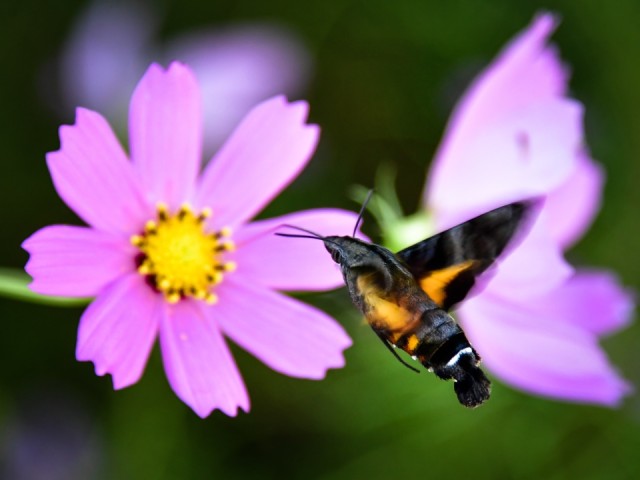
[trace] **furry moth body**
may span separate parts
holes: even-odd
[[[373,330],[399,361],[411,369],[417,371],[396,353],[396,348],[404,351],[441,379],[454,381],[454,389],[461,404],[468,407],[477,407],[490,397],[490,382],[479,366],[481,358],[470,344],[463,331],[448,312],[466,296],[475,283],[475,279],[493,263],[513,237],[530,205],[526,202],[517,202],[493,210],[395,253],[382,246],[364,241],[351,236],[322,236],[306,231],[322,241],[334,261],[339,264],[352,301],[363,314]],[[305,236],[301,235],[278,234],[285,236]]]

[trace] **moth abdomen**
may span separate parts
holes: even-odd
[[[443,380],[453,380],[456,394],[460,403],[467,407],[473,408],[481,404],[490,397],[490,382],[483,372],[479,367],[480,357],[470,344],[462,330],[446,313],[449,320],[440,323],[428,332],[423,331],[414,336],[417,340],[415,347],[410,354],[415,356],[427,369]]]
[[[457,360],[452,372],[447,372],[447,376],[450,374],[454,381],[454,389],[460,403],[467,407],[473,408],[478,406],[490,398],[491,383],[484,373],[477,365],[478,360],[471,355],[463,355]],[[436,375],[440,376],[437,370],[433,369]]]
[[[455,321],[445,312],[441,309],[436,308],[424,310],[416,327],[411,333],[418,341],[413,343],[412,348],[408,353],[417,356],[421,363],[427,368],[431,368],[434,356],[438,354],[448,344],[450,339],[454,337],[462,331]]]
[[[478,406],[489,399],[491,383],[479,366],[481,358],[469,343],[464,333],[461,331],[449,339],[432,356],[430,363],[434,373],[441,379],[454,381],[454,389],[461,404],[471,408]]]

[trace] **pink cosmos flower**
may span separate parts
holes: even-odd
[[[328,369],[344,366],[343,350],[352,343],[342,328],[323,312],[281,294],[275,290],[317,290],[337,287],[343,282],[319,242],[287,242],[272,234],[281,223],[290,223],[328,234],[352,229],[356,215],[342,210],[324,209],[305,211],[267,220],[247,222],[300,173],[311,156],[318,139],[319,127],[305,124],[308,108],[305,102],[288,103],[282,96],[269,99],[251,110],[198,178],[202,135],[201,100],[198,85],[190,68],[175,62],[166,70],[153,63],[136,88],[130,103],[130,161],[103,116],[79,107],[74,125],[60,127],[61,150],[47,154],[47,162],[57,193],[89,227],[57,225],[42,228],[22,244],[31,256],[26,268],[33,278],[32,289],[38,293],[74,297],[97,297],[81,317],[76,354],[79,361],[94,361],[97,375],[111,374],[116,390],[138,382],[157,335],[168,380],[178,396],[203,418],[216,408],[235,416],[238,407],[248,412],[249,400],[239,372],[224,340],[225,335],[276,371],[295,377],[321,379]]]
[[[526,391],[570,401],[616,405],[630,389],[611,366],[598,344],[599,337],[616,331],[629,323],[632,301],[611,273],[597,270],[574,270],[564,259],[563,252],[584,234],[598,210],[603,182],[602,169],[589,156],[584,145],[581,104],[566,97],[568,75],[554,48],[545,44],[556,25],[552,15],[544,14],[537,17],[529,28],[516,38],[473,83],[455,110],[429,176],[424,203],[432,213],[440,230],[480,213],[515,200],[534,197],[545,197],[544,206],[525,240],[503,261],[482,293],[468,300],[458,311],[460,321],[490,370],[502,380]]]
[[[206,154],[214,152],[248,111],[256,104],[278,93],[298,94],[306,83],[310,67],[310,58],[300,39],[286,28],[266,23],[251,23],[232,25],[215,29],[210,27],[173,36],[162,42],[158,41],[158,31],[163,20],[161,13],[141,3],[93,0],[79,17],[74,26],[60,57],[58,72],[63,96],[67,106],[81,105],[102,112],[115,123],[116,129],[125,124],[130,93],[152,59],[181,59],[194,71],[201,87],[204,118],[204,150]]]

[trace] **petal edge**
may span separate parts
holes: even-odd
[[[142,375],[156,336],[162,304],[161,297],[151,290],[138,274],[131,274],[115,282],[105,289],[91,305],[86,309],[81,318],[78,333],[76,356],[79,361],[92,361],[95,366],[96,374],[100,376],[111,373],[114,389],[121,389],[136,383]]]
[[[23,242],[22,247],[31,255],[24,269],[34,278],[29,288],[40,294],[74,297],[89,297],[97,295],[107,284],[119,277],[134,270],[134,254],[133,247],[120,237],[85,227],[58,225],[52,225],[38,230]]]
[[[194,302],[185,300],[165,310],[160,329],[160,341],[165,371],[170,384],[177,396],[201,417],[205,418],[215,409],[219,409],[229,416],[236,416],[238,408],[249,412],[249,397],[234,360],[216,324],[205,314],[205,310]]]
[[[214,213],[212,220],[217,228],[228,226],[234,228],[253,217],[300,173],[311,157],[319,138],[319,126],[306,124],[308,104],[302,101],[289,103],[284,96],[277,96],[261,103],[251,110],[207,166],[201,178],[196,197],[196,207],[212,207]]]

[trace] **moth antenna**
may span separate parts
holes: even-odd
[[[294,238],[308,238],[313,239],[324,240],[322,238],[310,235],[292,234],[282,233],[276,232],[275,235],[283,237]]]
[[[310,230],[304,229],[304,228],[286,224],[280,226],[304,232],[310,235],[293,234],[276,232],[275,235],[284,237],[295,238],[305,238],[316,239],[321,240],[326,243],[327,242],[336,245],[339,249],[341,246],[334,241],[322,236],[319,234]]]
[[[407,363],[401,358],[387,339],[381,331],[374,329],[374,331],[386,347],[394,356],[399,362],[408,368],[416,373],[420,373],[420,371]]]
[[[357,218],[352,235],[352,237],[355,237],[356,232],[358,228],[358,227],[362,221],[365,210],[375,190],[371,189],[368,192],[366,197],[363,203]]]
[[[313,236],[313,238],[316,238],[324,240],[323,236],[313,231],[300,227],[292,225],[286,224],[284,224],[280,226],[283,227],[290,228],[292,229],[304,232]],[[293,237],[296,235],[288,234],[276,233],[276,235]]]

